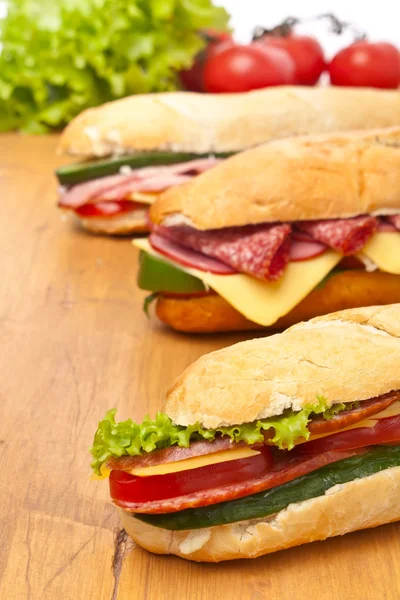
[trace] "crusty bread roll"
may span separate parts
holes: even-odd
[[[369,272],[359,269],[336,272],[331,276],[323,286],[316,288],[287,314],[282,317],[272,326],[267,330],[275,330],[284,329],[304,320],[332,312],[361,306],[382,305],[400,302],[400,276],[379,271]],[[192,296],[181,298],[161,295],[158,299],[156,305],[156,315],[164,323],[176,330],[188,333],[211,333],[221,331],[261,330],[265,328],[247,319],[223,298],[217,294],[202,296]]]
[[[60,151],[87,158],[129,153],[138,150],[166,150],[197,153],[238,151],[270,140],[294,135],[392,126],[400,123],[400,96],[397,90],[379,90],[355,88],[322,87],[316,88],[283,86],[237,94],[200,94],[184,92],[163,93],[132,96],[84,111],[67,127],[60,141]]]
[[[394,467],[361,479],[355,480],[342,485],[337,485],[328,490],[324,496],[293,504],[276,514],[262,519],[257,519],[197,530],[172,531],[152,526],[137,519],[130,513],[120,509],[122,524],[129,535],[142,547],[156,554],[173,554],[189,560],[205,562],[216,562],[241,558],[252,558],[295,546],[393,522],[400,519],[400,467]]]
[[[246,341],[201,357],[182,374],[168,392],[163,410],[175,423],[183,425],[198,423],[207,428],[244,423],[280,414],[286,409],[299,410],[314,401],[317,394],[323,395],[330,403],[362,401],[400,389],[400,304],[342,311],[300,323],[280,334],[265,338]],[[123,525],[132,538],[145,548],[156,553],[174,554],[191,560],[215,562],[239,558],[251,558],[293,546],[395,521],[400,519],[400,467],[393,467],[374,474],[332,487],[322,496],[292,504],[275,514],[261,518],[201,529],[176,531],[158,528],[140,521],[132,513],[120,510]]]
[[[187,426],[198,422],[207,429],[250,422],[280,414],[288,408],[298,411],[315,400],[316,394],[322,394],[331,403],[359,401],[375,397],[400,388],[400,303],[386,306],[364,307],[330,314],[297,324],[284,332],[268,337],[243,342],[203,356],[185,370],[168,392],[163,410],[174,423]]]
[[[159,196],[149,213],[155,223],[173,224],[186,223],[200,230],[248,225],[254,223],[344,218],[362,214],[391,214],[400,212],[400,126],[386,129],[292,138],[268,143],[241,153],[225,160],[214,168],[200,175],[187,183],[168,190]]]

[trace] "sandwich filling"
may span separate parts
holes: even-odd
[[[60,190],[59,207],[72,210],[81,218],[104,218],[108,219],[141,210],[154,202],[158,195],[165,190],[188,181],[218,164],[221,159],[214,156],[204,156],[163,152],[155,153],[138,153],[134,156],[71,165],[57,169],[56,174],[61,186]]]
[[[174,424],[167,415],[159,413],[154,421],[147,418],[140,424],[129,421],[115,423],[115,410],[110,410],[99,424],[91,451],[93,456],[92,468],[97,475],[108,476],[112,501],[135,517],[155,526],[173,530],[201,528],[268,516],[286,508],[289,504],[320,496],[335,485],[361,478],[391,467],[400,466],[400,391],[394,391],[379,397],[350,404],[331,404],[321,396],[298,412],[288,411],[275,417],[218,429],[205,429],[198,423],[186,427]]]
[[[272,223],[214,230],[200,231],[186,225],[152,225],[152,231],[148,240],[138,240],[133,243],[142,251],[138,281],[139,287],[161,295],[166,294],[178,297],[182,294],[217,293],[249,320],[263,326],[272,325],[300,302],[335,269],[348,269],[379,270],[400,276],[400,215],[382,216],[360,215],[353,218],[294,222],[290,223]]]

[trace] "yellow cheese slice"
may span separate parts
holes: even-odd
[[[249,275],[242,274],[224,275],[218,275],[183,266],[169,259],[152,248],[147,239],[133,240],[133,243],[136,247],[198,278],[207,286],[211,288],[248,319],[258,324],[265,326],[273,325],[280,317],[285,315],[312,291],[340,261],[343,256],[333,251],[326,251],[323,255],[304,261],[292,262],[288,264],[282,277],[276,282],[263,281]]]
[[[131,194],[130,199],[137,202],[148,204],[153,204],[157,198],[162,192],[153,193],[149,193],[135,192]]]
[[[384,419],[386,418],[400,415],[400,401],[396,402],[390,406],[380,413],[377,414],[372,416],[371,418],[376,419]]]
[[[203,456],[194,457],[179,461],[152,466],[134,469],[130,473],[133,475],[144,477],[158,475],[162,475],[184,471],[194,469],[205,466],[246,458],[259,454],[259,452],[249,447],[243,447],[232,450],[228,450]]]
[[[111,471],[105,464],[102,464],[100,468],[101,474],[102,475],[98,475],[94,473],[91,474],[90,479],[90,480],[94,481],[99,480],[103,480],[108,478]]]
[[[361,254],[373,261],[381,270],[390,273],[400,275],[400,232],[377,232],[363,249]]]

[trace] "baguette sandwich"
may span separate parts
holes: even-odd
[[[168,392],[163,410],[152,422],[148,417],[140,425],[130,421],[115,423],[115,410],[111,410],[99,424],[92,447],[93,469],[104,477],[109,473],[111,498],[120,511],[124,528],[139,545],[157,554],[174,554],[190,560],[215,562],[239,558],[252,558],[297,545],[391,522],[400,519],[400,304],[381,307],[370,307],[339,312],[298,324],[281,334],[240,343],[202,357],[185,371]]]
[[[400,123],[400,98],[398,92],[364,89],[278,87],[246,93],[209,95],[181,92],[132,96],[85,111],[71,122],[61,137],[60,151],[79,158],[80,162],[60,168],[56,173],[62,187],[58,206],[74,213],[85,228],[93,232],[113,234],[128,234],[147,230],[146,218],[148,207],[163,190],[176,186],[211,168],[231,154],[273,139],[302,134],[391,126]]]
[[[287,327],[316,316],[352,307],[400,302],[400,127],[378,130],[298,137],[268,143],[234,156],[188,183],[165,192],[151,208],[152,233],[148,239],[134,240],[140,251],[139,287],[153,292],[150,299],[156,299],[156,315],[174,329],[186,332],[206,332]]]

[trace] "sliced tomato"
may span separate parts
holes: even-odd
[[[132,211],[138,208],[143,208],[143,205],[129,200],[120,200],[116,201],[108,201],[93,203],[88,203],[74,209],[76,213],[83,217],[108,217],[123,213]]]
[[[213,488],[236,484],[253,478],[272,469],[273,465],[273,454],[269,448],[263,447],[258,455],[247,458],[235,460],[171,474],[145,477],[134,476],[123,471],[112,471],[110,475],[110,492],[112,499],[118,502],[133,502],[133,503],[154,501],[186,495]]]
[[[346,450],[359,448],[367,446],[383,444],[396,442],[400,444],[400,415],[379,420],[377,424],[373,427],[368,427],[340,432],[326,437],[302,444],[298,447],[298,451],[303,454],[316,454],[323,453],[334,450]]]

